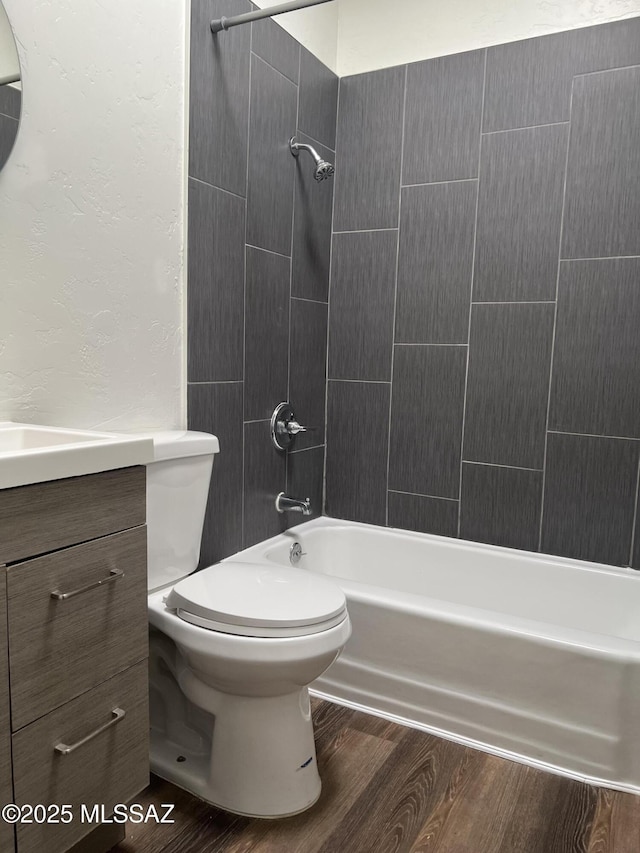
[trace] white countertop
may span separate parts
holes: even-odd
[[[151,463],[154,454],[153,439],[148,436],[124,435],[85,430],[77,430],[0,421],[0,489],[54,480],[143,464]]]

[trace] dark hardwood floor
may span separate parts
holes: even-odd
[[[158,778],[137,800],[143,803],[176,803],[174,825],[128,825],[126,840],[113,849],[113,853],[574,853],[640,853],[640,797],[597,788],[491,756],[433,736],[325,702],[313,702],[319,768],[324,786],[319,802],[303,815],[275,822],[234,817],[209,806]]]

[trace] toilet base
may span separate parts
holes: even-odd
[[[234,814],[244,817],[265,820],[275,820],[295,816],[306,811],[316,803],[320,795],[320,789],[314,800],[296,811],[289,811],[279,814],[250,813],[231,808],[228,804],[216,801],[211,798],[211,792],[207,777],[209,762],[198,756],[185,756],[183,752],[179,752],[175,745],[165,741],[154,743],[152,738],[151,753],[151,770],[157,776],[190,793],[213,806]],[[185,762],[177,763],[178,756],[186,758]]]
[[[154,773],[222,809],[244,816],[273,819],[298,814],[312,806],[320,795],[321,783],[317,768],[309,696],[306,686],[283,696],[267,697],[235,696],[219,692],[195,678],[185,685],[185,671],[181,673],[182,690],[165,672],[161,691],[154,688],[153,670],[151,684],[151,768]]]

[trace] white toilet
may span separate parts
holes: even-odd
[[[151,765],[154,773],[230,812],[256,817],[275,818],[299,813],[317,801],[321,785],[317,767],[307,685],[322,674],[338,656],[351,632],[344,594],[334,583],[300,569],[244,563],[217,564],[191,575],[197,567],[212,464],[219,447],[216,437],[191,431],[154,434],[155,461],[147,467],[147,500],[150,645]]]

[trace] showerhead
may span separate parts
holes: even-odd
[[[301,150],[305,150],[309,152],[313,158],[315,163],[314,178],[318,183],[331,177],[335,174],[335,168],[332,164],[320,157],[317,151],[310,145],[300,143],[296,142],[296,138],[292,137],[289,142],[290,151],[294,157],[298,157]]]
[[[321,160],[316,163],[316,168],[314,172],[314,179],[319,182],[331,178],[335,172],[335,167],[329,161]]]

